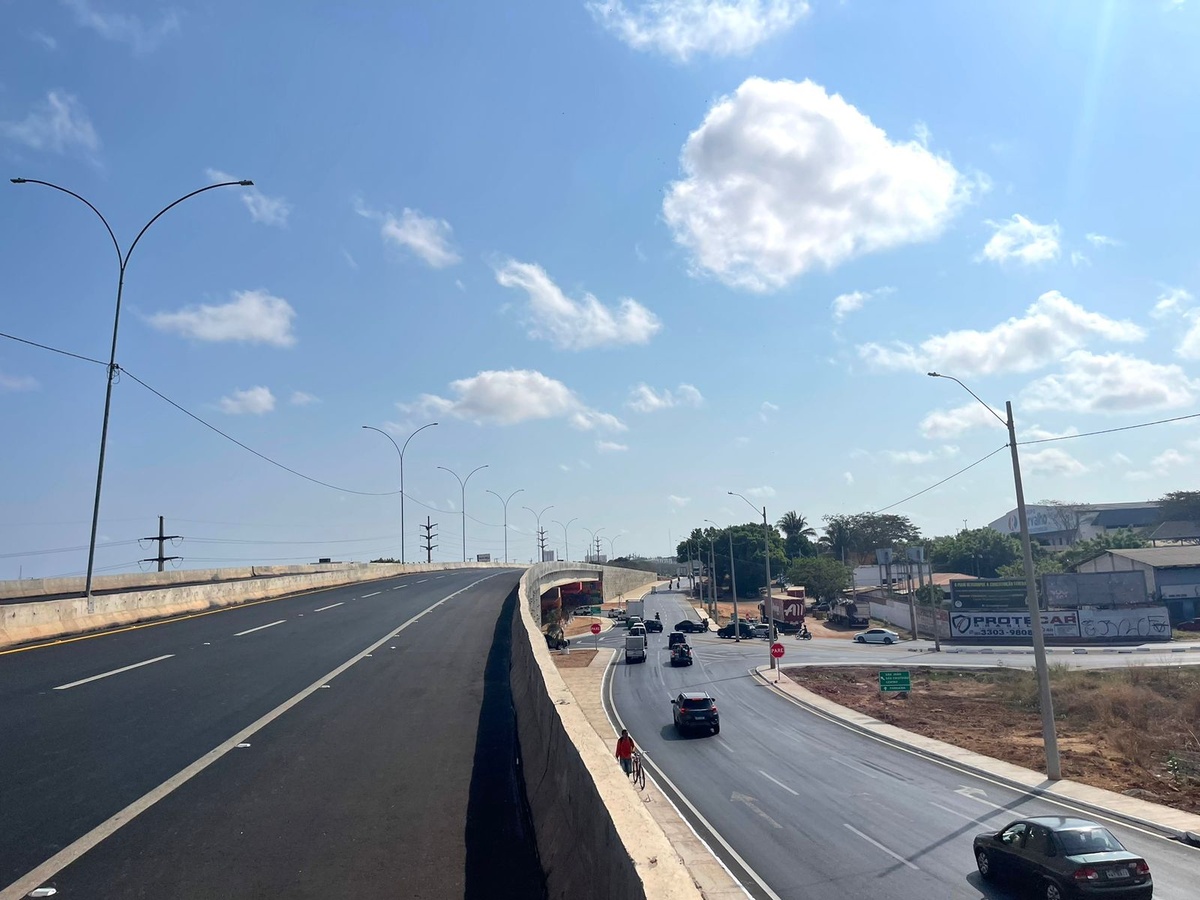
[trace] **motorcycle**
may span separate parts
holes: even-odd
[[[812,634],[806,630],[802,631],[798,631],[796,635],[797,639],[804,640],[812,640]]]

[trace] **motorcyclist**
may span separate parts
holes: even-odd
[[[655,620],[661,621],[661,617],[659,612],[655,612]]]

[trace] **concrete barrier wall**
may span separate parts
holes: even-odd
[[[53,639],[159,618],[186,614],[306,591],[364,582],[411,573],[463,568],[493,568],[503,564],[479,563],[393,565],[367,563],[335,567],[329,571],[312,572],[306,567],[296,567],[302,574],[273,574],[268,577],[250,577],[94,596],[90,611],[85,598],[0,604],[0,647],[40,640]]]
[[[603,573],[603,601],[615,600],[620,595],[630,595],[637,591],[661,580],[656,573],[613,566],[601,566]]]
[[[541,587],[580,565],[563,563],[540,563],[530,568],[520,581],[519,614],[514,617],[511,678],[526,789],[532,813],[540,858],[547,877],[550,898],[577,900],[700,900],[701,894],[668,839],[644,807],[614,758],[614,750],[599,738],[558,673],[539,628]],[[612,567],[603,569],[606,585]]]

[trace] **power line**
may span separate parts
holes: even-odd
[[[1018,441],[1018,446],[1047,443],[1126,431],[1158,425],[1182,421],[1196,418],[1200,418],[1200,413],[1197,413],[1148,422],[1077,434],[1065,435],[1042,439]]]
[[[72,547],[47,549],[4,553],[0,554],[0,559],[5,559],[31,556],[52,555],[62,553],[83,551],[89,549],[89,545],[81,545]],[[124,540],[120,541],[99,542],[96,547],[113,547],[137,544],[138,540]]]
[[[343,493],[367,496],[387,496],[399,494],[399,491],[375,492],[360,491],[342,487],[314,478],[289,467],[248,446],[180,405],[149,385],[127,370],[120,370],[146,389],[176,409],[212,431],[266,462],[305,480]]]
[[[0,337],[48,351],[91,363],[106,366],[108,365],[104,361],[92,358],[12,335],[4,332],[0,332]]]
[[[949,476],[901,500],[876,510],[872,514],[879,514],[909,501],[947,482],[971,469],[1007,448],[1010,445],[1006,444],[997,448],[985,456],[968,465]]]

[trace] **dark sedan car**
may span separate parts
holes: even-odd
[[[699,622],[688,619],[677,623],[674,627],[676,631],[688,633],[700,633],[707,632],[708,628],[708,619]]]
[[[706,691],[680,693],[677,697],[672,699],[674,724],[677,731],[681,733],[686,729],[708,729],[713,735],[720,732],[720,724],[716,701]]]
[[[1153,888],[1149,867],[1144,859],[1130,852],[1103,826],[1082,818],[1047,816],[1015,821],[1000,831],[977,835],[974,839],[974,854],[980,874],[984,879],[1007,877],[1028,887],[1045,900],[1065,900],[1069,898],[1105,898],[1109,900],[1150,900]]]
[[[652,633],[661,633],[663,630],[663,625],[661,620],[653,619],[645,620],[644,624],[647,632]]]
[[[717,634],[720,638],[733,638],[735,635],[734,623],[730,622],[718,629]],[[738,624],[741,638],[752,638],[754,634],[752,627],[747,623],[739,620]]]

